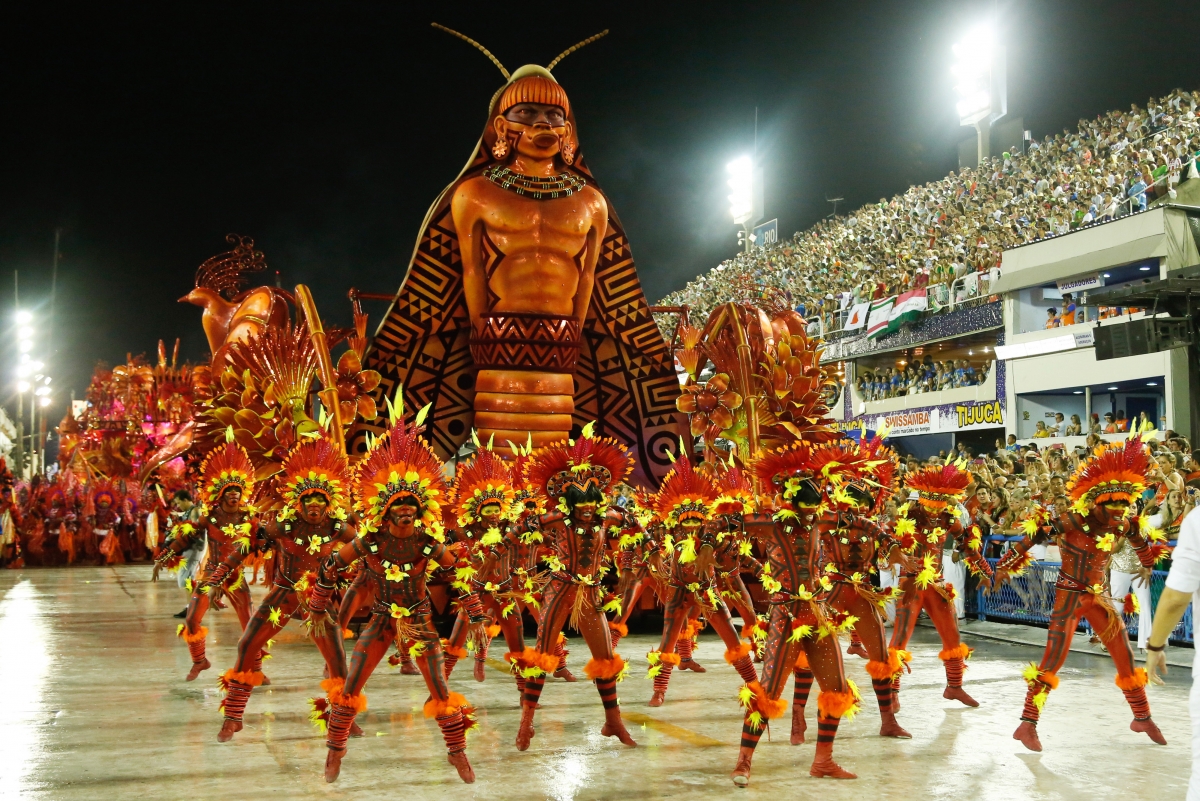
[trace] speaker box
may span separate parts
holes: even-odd
[[[1105,360],[1157,352],[1179,347],[1186,347],[1192,344],[1192,328],[1187,318],[1145,318],[1128,322],[1099,326],[1093,331],[1096,360]]]

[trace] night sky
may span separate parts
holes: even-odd
[[[1200,84],[1195,2],[955,2],[896,3],[383,3],[7,4],[0,17],[0,334],[12,342],[13,271],[19,269],[22,305],[40,310],[48,298],[54,230],[63,229],[53,372],[57,418],[72,387],[81,397],[95,361],[121,362],[127,352],[152,354],[159,339],[182,337],[185,357],[206,355],[198,308],[174,303],[191,288],[198,263],[224,249],[228,232],[253,236],[286,287],[309,283],[325,319],[349,324],[348,288],[391,293],[397,288],[427,206],[462,167],[483,127],[489,98],[503,80],[494,66],[468,45],[428,26],[436,20],[483,42],[512,70],[526,62],[545,63],[566,47],[606,27],[610,36],[568,57],[554,72],[571,97],[589,164],[627,229],[646,294],[652,302],[736,252],[736,232],[728,217],[724,164],[755,147],[766,172],[766,217],[778,217],[783,237],[830,212],[825,197],[843,196],[842,211],[944,175],[957,166],[957,143],[974,133],[957,125],[949,66],[953,40],[993,9],[1009,51],[1009,110],[1039,137],[1075,124],[1079,118]],[[0,400],[12,401],[15,359],[9,347],[0,364]],[[372,303],[372,331],[385,305]]]

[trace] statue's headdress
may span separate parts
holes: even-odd
[[[315,438],[306,439],[291,448],[282,466],[282,498],[287,505],[299,508],[304,497],[311,494],[321,494],[329,505],[331,513],[346,508],[349,471],[347,458],[326,435]]]
[[[1111,501],[1132,502],[1147,486],[1146,475],[1151,465],[1146,449],[1139,436],[1124,442],[1115,444],[1101,444],[1080,467],[1067,483],[1067,493],[1073,502],[1089,505],[1096,505]]]
[[[805,506],[816,506],[820,499],[820,492],[816,485],[811,461],[812,445],[803,441],[796,441],[784,447],[767,451],[756,459],[753,468],[762,485],[781,495],[785,501]]]
[[[917,492],[919,502],[928,509],[936,511],[958,503],[963,497],[973,477],[957,462],[949,462],[943,466],[933,466],[908,474],[905,483],[908,489]]]
[[[533,453],[526,468],[526,478],[532,486],[543,491],[550,500],[563,499],[572,486],[582,493],[594,487],[605,495],[613,485],[621,481],[633,470],[633,460],[625,446],[610,438],[595,437],[592,433],[593,424],[589,423],[579,438],[542,447]]]
[[[243,500],[248,498],[254,486],[254,466],[245,450],[235,442],[227,442],[213,450],[206,456],[200,467],[201,479],[200,493],[204,502],[210,506],[216,505],[227,488],[233,486],[241,488]]]
[[[510,513],[515,496],[510,466],[488,447],[482,447],[467,461],[458,467],[453,487],[454,509],[459,526],[467,526],[479,521],[479,510],[489,504],[499,505],[501,517],[507,517]]]
[[[425,525],[440,536],[442,521],[441,500],[448,496],[448,488],[443,472],[444,465],[424,438],[419,435],[420,427],[406,423],[402,416],[398,416],[390,429],[378,438],[364,460],[358,465],[354,481],[355,507],[367,529],[377,530],[382,524],[385,513],[392,504],[403,498],[415,499],[418,507],[417,525]]]
[[[706,474],[696,470],[688,456],[680,456],[664,479],[653,501],[653,509],[667,528],[672,528],[689,519],[703,521],[710,517],[719,492],[715,482]]]

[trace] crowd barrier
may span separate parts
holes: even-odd
[[[1042,626],[1048,625],[1053,610],[1055,586],[1061,562],[1034,562],[1022,575],[1016,577],[996,592],[987,595],[981,588],[972,595],[974,609],[967,609],[981,620],[995,619]],[[1169,639],[1172,643],[1194,645],[1193,607],[1189,607]],[[1151,579],[1152,609],[1156,607],[1165,585],[1167,571],[1154,570]],[[1125,622],[1131,636],[1137,637],[1138,615],[1125,615]],[[1081,620],[1078,631],[1091,631],[1085,622]],[[989,558],[988,562],[994,567],[999,560]]]

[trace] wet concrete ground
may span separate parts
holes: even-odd
[[[232,664],[239,627],[232,609],[208,614],[211,669],[191,684],[183,680],[191,660],[175,632],[185,595],[170,581],[150,584],[148,567],[0,571],[0,772],[0,797],[76,801],[84,799],[288,799],[416,798],[499,799],[749,798],[1068,799],[1128,797],[1183,799],[1190,765],[1187,701],[1191,672],[1173,667],[1167,686],[1149,690],[1153,715],[1171,744],[1164,748],[1127,729],[1131,717],[1106,658],[1072,653],[1038,727],[1046,751],[1032,755],[1013,740],[1025,688],[1019,673],[1041,650],[977,637],[966,686],[982,706],[972,710],[940,698],[944,684],[935,633],[925,627],[917,631],[912,675],[906,678],[900,722],[914,735],[911,741],[883,740],[862,659],[848,657],[848,672],[867,693],[861,714],[841,726],[835,756],[861,778],[846,783],[808,778],[814,745],[789,746],[787,717],[758,748],[750,788],[736,791],[727,776],[735,764],[741,716],[734,697],[741,682],[721,658],[723,647],[714,635],[702,635],[696,658],[710,669],[707,674],[675,673],[665,706],[651,710],[643,656],[657,638],[632,635],[619,649],[635,666],[619,690],[627,724],[640,746],[632,750],[598,734],[604,718],[595,688],[585,681],[546,685],[532,748],[521,754],[512,745],[519,715],[515,685],[494,659],[483,684],[472,681],[469,662],[456,669],[451,685],[479,707],[481,728],[470,737],[468,752],[479,780],[464,786],[449,765],[436,724],[421,717],[424,683],[384,664],[368,684],[369,710],[359,718],[368,736],[352,741],[337,784],[323,782],[324,740],[309,724],[307,698],[318,694],[323,662],[295,622],[282,634],[266,667],[274,685],[254,692],[243,730],[230,744],[219,744],[218,674]],[[587,657],[582,640],[572,636],[570,664],[578,673]],[[815,699],[809,705],[810,732],[815,732]]]

